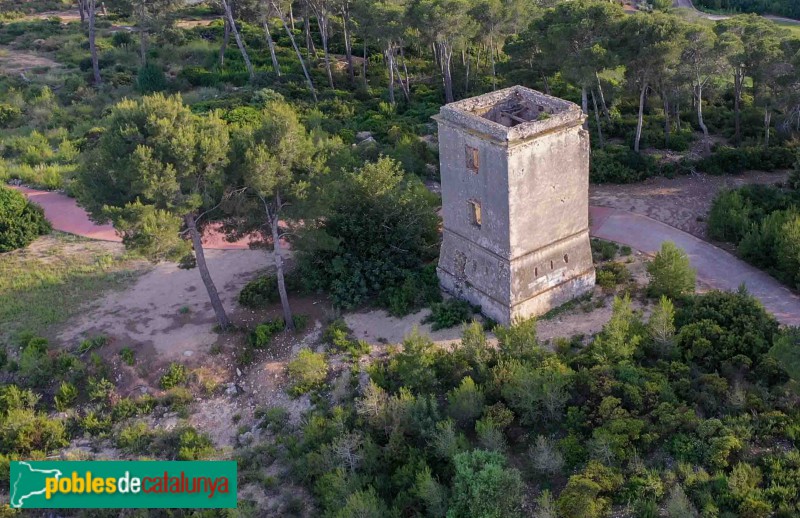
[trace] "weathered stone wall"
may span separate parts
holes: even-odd
[[[519,87],[515,87],[444,106],[438,116],[444,231],[438,274],[444,288],[455,295],[480,305],[484,313],[503,324],[518,318],[541,314],[590,290],[595,283],[588,232],[589,135],[582,127],[584,116],[575,104]],[[510,119],[501,112],[516,105],[523,108],[517,112],[532,116],[530,121],[516,121],[512,128],[494,121],[507,123]],[[473,205],[480,204],[480,225],[476,224]]]

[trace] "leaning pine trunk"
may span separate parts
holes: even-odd
[[[492,83],[492,87],[493,91],[497,89],[496,78],[495,52],[495,49],[493,40],[493,36],[490,36],[490,47],[489,52],[491,56],[491,63]]]
[[[588,95],[586,86],[582,86],[581,93],[581,106],[583,114],[587,116],[587,119],[585,120],[583,125],[584,129],[588,129]]]
[[[254,70],[240,34],[235,24],[235,21],[230,6],[226,0],[222,0],[223,7],[225,11],[230,27],[238,47],[241,53],[251,80],[254,78]]]
[[[345,45],[346,57],[349,78],[352,85],[355,82],[354,75],[352,53],[352,47],[351,36],[349,30],[349,10],[344,6],[342,7],[343,27],[343,36]]]
[[[267,18],[264,18],[263,25],[270,52],[273,68],[277,76],[281,77],[281,70],[277,58],[275,50],[275,44],[270,31]]]
[[[284,268],[278,223],[278,217],[275,215],[269,218],[274,250],[274,259],[276,270],[276,276],[279,294],[281,301],[284,317],[285,325],[287,329],[294,330],[294,324],[293,317],[289,302],[285,283]]]
[[[765,138],[764,142],[765,144],[765,148],[769,147],[770,136],[771,120],[771,112],[769,108],[765,106],[765,116],[764,120],[765,124]]]
[[[147,34],[145,28],[145,18],[146,16],[144,3],[142,2],[140,9],[139,31],[140,45],[140,64],[142,67],[146,65],[147,44]]]
[[[670,117],[670,113],[669,98],[666,93],[662,92],[663,101],[664,107],[665,123],[664,127],[665,135],[665,143],[666,147],[669,147],[670,139],[671,128]]]
[[[327,14],[317,13],[317,21],[322,41],[325,67],[331,89],[335,88],[332,75],[328,45],[328,23]]]
[[[223,16],[224,28],[224,35],[219,54],[219,65],[221,69],[224,65],[225,55],[229,41],[230,37],[230,26],[227,20],[227,16]]]
[[[734,75],[734,100],[735,122],[735,132],[734,141],[738,147],[741,143],[741,103],[743,84],[744,79],[743,74],[740,68],[737,68]]]
[[[450,103],[454,102],[451,68],[452,54],[452,50],[447,43],[443,42],[439,45],[441,52],[441,56],[440,56],[443,75],[446,103]]]
[[[604,146],[604,141],[600,119],[600,113],[599,115],[598,105],[594,91],[592,91],[592,99],[595,117],[599,140],[600,146],[602,149]]]
[[[637,154],[640,150],[640,142],[642,133],[643,123],[643,116],[644,106],[646,98],[646,94],[648,86],[646,79],[642,85],[640,96],[637,126],[635,137],[634,150]]]
[[[599,94],[600,99],[602,108],[607,121],[610,123],[611,122],[610,115],[605,99],[601,81],[598,73],[595,70],[595,74],[598,86],[597,90]]]
[[[188,214],[183,218],[190,233],[195,253],[197,266],[200,272],[202,280],[207,290],[211,304],[217,318],[218,323],[221,329],[226,329],[230,327],[230,322],[208,269],[202,245],[201,237],[196,225],[195,217],[191,214]]]
[[[88,0],[89,14],[88,12],[89,24],[89,42],[93,73],[95,86],[102,84],[102,79],[100,73],[98,55],[95,39],[96,0]]]
[[[696,86],[696,104],[698,120],[698,123],[701,128],[703,132],[704,138],[704,147],[706,153],[710,153],[710,145],[708,128],[704,122],[703,116],[702,105],[702,83],[698,81],[698,83]]]
[[[81,25],[85,24],[86,18],[84,4],[84,0],[78,0],[78,3],[77,1],[80,17]]]
[[[304,74],[311,93],[315,103],[317,102],[317,97],[313,82],[309,74],[304,60],[296,43],[293,32],[290,29],[282,13],[278,8],[277,4],[273,0],[272,5],[273,7],[279,15],[283,26],[291,42],[302,68]]]
[[[393,49],[391,44],[389,44],[385,52],[388,67],[389,71],[389,99],[391,104],[395,104],[395,87],[393,59]]]

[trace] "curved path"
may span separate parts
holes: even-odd
[[[684,8],[694,11],[700,16],[713,21],[723,20],[732,17],[729,15],[711,14],[700,10],[695,7],[692,0],[673,0],[673,7]],[[772,15],[763,15],[763,17],[773,21],[792,24],[800,24],[800,20],[799,20]]]
[[[733,291],[743,283],[752,295],[758,298],[771,313],[782,323],[787,325],[800,326],[800,296],[794,293],[766,273],[742,261],[725,251],[692,235],[648,217],[616,209],[590,206],[591,234],[596,237],[624,244],[651,255],[658,251],[663,241],[672,241],[687,252],[700,280],[714,289]]]
[[[45,215],[55,230],[103,241],[121,242],[121,238],[110,224],[98,225],[92,222],[83,208],[79,207],[74,199],[57,192],[36,190],[24,187],[11,187],[23,193],[32,201],[44,208]],[[235,242],[229,242],[225,239],[224,235],[212,228],[203,235],[203,249],[235,250],[248,249],[250,240],[246,238]]]
[[[596,237],[628,245],[647,254],[654,254],[665,240],[673,241],[687,252],[700,280],[714,289],[736,290],[743,282],[753,295],[760,299],[767,309],[782,323],[789,325],[800,325],[800,297],[762,271],[747,264],[725,251],[692,235],[643,215],[612,208],[592,206],[590,210],[591,234]],[[91,222],[83,209],[77,206],[75,200],[57,192],[41,191],[19,187],[31,200],[42,206],[54,229],[94,239],[120,242],[120,238],[110,225],[97,225]],[[212,230],[203,237],[204,248],[225,250],[249,248],[245,239],[234,243],[227,242],[222,235]]]

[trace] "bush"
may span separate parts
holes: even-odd
[[[468,427],[484,412],[484,396],[482,391],[468,375],[461,382],[459,386],[448,393],[448,414],[459,424],[464,427]]]
[[[258,325],[251,333],[249,339],[250,345],[255,348],[260,349],[266,347],[271,341],[272,337],[284,330],[286,326],[283,318],[277,318]]]
[[[424,323],[431,323],[433,331],[453,327],[469,321],[472,317],[479,309],[468,302],[458,299],[450,299],[444,302],[434,303],[431,307],[431,314],[422,321]]]
[[[148,63],[139,69],[137,76],[137,86],[140,92],[145,94],[162,91],[166,88],[167,84],[165,75],[160,66],[152,63]]]
[[[327,376],[328,366],[324,354],[314,352],[308,349],[302,349],[296,358],[287,364],[287,371],[291,385],[290,392],[294,395],[301,395],[322,386]]]
[[[631,279],[631,274],[624,264],[617,262],[610,262],[599,267],[596,272],[596,282],[603,288],[609,290],[620,284],[623,284],[627,282]]]
[[[29,202],[24,195],[12,189],[0,186],[0,253],[22,248],[26,246],[39,236],[49,233],[51,229],[49,222],[45,219],[44,212],[39,206]]]
[[[619,246],[612,242],[594,238],[590,241],[593,260],[594,262],[607,261],[614,259],[619,251]]]
[[[521,509],[523,484],[518,470],[506,467],[506,458],[500,453],[481,450],[474,450],[469,452],[459,453],[454,458],[455,474],[452,484],[452,495],[448,515],[459,516],[469,516],[487,518],[519,517]]]
[[[170,365],[166,373],[160,378],[160,385],[163,389],[168,390],[179,385],[185,384],[188,379],[188,373],[186,367],[181,364],[173,362]]]
[[[778,169],[791,169],[795,162],[795,155],[792,149],[784,147],[771,147],[767,149],[760,147],[748,147],[734,148],[722,147],[714,152],[711,156],[701,159],[696,165],[698,169],[709,174],[717,175],[728,174],[738,174],[748,170],[772,171]]]
[[[63,412],[71,407],[77,399],[78,395],[78,390],[73,384],[66,382],[62,382],[54,397],[54,404],[57,410]]]
[[[247,283],[239,294],[238,301],[243,306],[252,309],[262,308],[279,301],[279,296],[277,284],[277,278],[273,275],[265,275]]]
[[[22,111],[16,106],[10,104],[0,103],[0,128],[7,128],[16,124],[22,117]]]
[[[650,278],[648,289],[649,296],[657,298],[663,296],[674,299],[682,295],[694,292],[696,280],[696,271],[692,268],[688,257],[685,252],[670,241],[665,241],[662,245],[660,250],[647,266],[647,271]]]
[[[442,297],[435,264],[430,264],[416,272],[408,272],[400,285],[395,287],[391,287],[385,290],[382,297],[383,305],[387,306],[390,314],[400,317],[404,316],[416,310],[434,303],[441,301]]]

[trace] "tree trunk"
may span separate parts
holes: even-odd
[[[662,95],[664,107],[665,121],[664,129],[665,133],[665,144],[667,148],[669,147],[670,139],[671,126],[670,121],[670,116],[669,109],[670,111],[669,99],[667,95],[662,90]]]
[[[312,55],[315,60],[317,59],[317,51],[311,36],[310,27],[310,18],[308,6],[309,5],[305,4],[303,14],[304,18],[303,22],[304,24],[304,30],[306,41],[307,55],[310,60]]]
[[[405,79],[405,87],[407,100],[410,100],[410,80],[404,53],[404,42],[401,41],[399,48],[400,52],[400,57]],[[399,74],[399,68],[398,71]]]
[[[450,103],[454,102],[454,98],[453,89],[451,69],[452,51],[448,43],[442,42],[440,46],[442,52],[441,56],[445,93],[446,103]]]
[[[591,95],[592,99],[595,117],[598,134],[600,146],[602,149],[604,146],[604,141],[601,124],[597,101],[593,90]]]
[[[609,123],[611,122],[610,115],[605,99],[601,81],[598,74],[595,70],[595,75],[597,82],[598,87],[597,90],[598,91],[604,115]]]
[[[226,52],[230,37],[230,26],[227,20],[227,16],[223,16],[224,26],[224,35],[219,54],[219,65],[221,69],[224,65],[225,53]]]
[[[140,0],[139,13],[139,27],[140,49],[140,66],[146,66],[146,58],[148,42],[147,41],[147,34],[145,26],[146,10],[145,1]]]
[[[704,123],[702,107],[702,91],[703,87],[701,82],[698,81],[698,83],[695,87],[696,93],[696,106],[698,119],[698,123],[701,128],[703,132],[704,138],[704,147],[706,153],[710,153],[710,149],[709,134],[708,129],[705,123]]]
[[[291,30],[294,31],[295,29],[295,20],[293,14],[293,10],[291,2],[289,5],[289,17],[291,26]]]
[[[191,236],[196,259],[197,266],[200,272],[202,280],[206,288],[220,328],[224,330],[230,327],[230,322],[227,315],[207,266],[200,234],[196,226],[195,216],[191,214],[187,214],[184,219]]]
[[[362,76],[365,90],[369,89],[367,77],[367,44],[366,37],[364,37],[363,48]]]
[[[496,73],[495,54],[494,49],[493,36],[490,36],[490,47],[489,52],[491,56],[491,65],[492,83],[492,87],[493,91],[497,89],[496,80]]]
[[[680,99],[679,97],[676,101],[675,111],[676,127],[677,130],[680,131],[682,130],[682,123],[680,115],[681,114],[680,109]]]
[[[741,103],[743,83],[744,78],[741,70],[737,68],[734,75],[734,100],[735,122],[735,130],[734,141],[737,147],[741,144]]]
[[[395,104],[394,71],[393,60],[393,51],[391,43],[387,47],[385,54],[389,71],[389,99],[391,104]]]
[[[100,74],[98,54],[95,40],[96,36],[95,26],[96,14],[96,0],[88,0],[89,14],[88,12],[89,24],[89,43],[93,72],[95,86],[98,86],[102,84],[102,79]]]
[[[79,0],[77,1],[79,12],[81,25],[85,25],[84,24],[86,20],[85,5],[84,7],[85,0]]]
[[[584,129],[588,129],[588,95],[586,86],[582,86],[581,91],[581,105],[582,111],[586,118],[584,121],[583,126]]]
[[[540,74],[542,78],[546,94],[549,95],[551,94],[551,89],[550,91],[549,83],[545,74],[540,70]]]
[[[469,86],[470,64],[470,58],[469,53],[467,53],[465,67],[465,85],[464,91],[466,96],[467,95],[469,94]]]
[[[351,85],[355,82],[352,55],[352,46],[351,37],[349,29],[350,14],[346,2],[342,7],[343,31],[343,35],[345,46],[348,73]]]
[[[281,75],[281,70],[277,58],[275,50],[275,44],[270,32],[268,20],[265,18],[263,22],[263,25],[270,52],[273,68],[277,76],[280,77]]]
[[[410,93],[409,88],[407,84],[404,80],[403,76],[398,66],[396,59],[393,59],[393,64],[399,80],[402,92],[403,92],[406,102],[410,102]],[[407,82],[407,76],[406,79]]]
[[[769,147],[770,136],[771,122],[771,111],[769,107],[765,107],[765,115],[764,119],[765,125],[765,137],[764,141],[765,149]]]
[[[230,6],[226,0],[222,0],[222,4],[229,22],[230,29],[234,36],[234,38],[241,53],[251,80],[254,78],[254,70],[240,34],[235,24],[235,21]]]
[[[280,238],[277,214],[269,217],[274,250],[273,251],[276,270],[276,276],[279,294],[283,311],[286,329],[293,331],[295,329],[292,312],[289,302],[285,283],[284,266],[282,254],[282,247]]]
[[[313,82],[308,72],[305,62],[297,45],[293,33],[288,26],[282,13],[275,2],[273,0],[272,6],[279,15],[283,26],[291,42],[302,68],[305,77],[315,103],[317,102],[317,97]]]
[[[634,150],[637,154],[640,150],[640,143],[643,125],[643,115],[644,107],[648,85],[647,80],[643,81],[643,82],[640,94],[637,127],[635,137]]]
[[[328,23],[327,14],[317,13],[317,21],[322,41],[325,67],[329,82],[330,89],[335,89],[331,68],[328,46]]]

